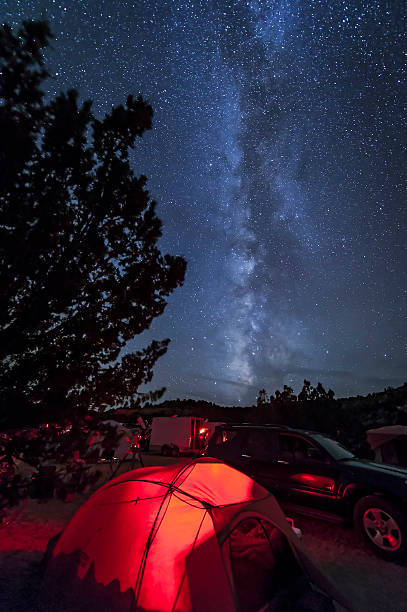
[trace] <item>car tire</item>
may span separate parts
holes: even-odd
[[[171,450],[169,446],[168,445],[164,445],[161,450],[161,454],[164,456],[170,456],[171,452]]]
[[[177,446],[173,446],[171,449],[171,453],[170,453],[172,457],[178,457],[179,455],[179,450]]]
[[[407,555],[407,517],[396,505],[384,498],[377,495],[370,495],[360,499],[355,506],[354,511],[354,520],[355,526],[360,535],[371,550],[381,557],[390,561],[398,561],[404,559]]]

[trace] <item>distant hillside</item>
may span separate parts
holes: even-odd
[[[155,416],[197,416],[214,421],[282,424],[305,429],[312,429],[333,435],[358,452],[364,454],[367,450],[365,438],[366,429],[395,424],[407,425],[407,383],[398,388],[388,388],[381,392],[360,396],[328,400],[286,401],[275,400],[260,406],[240,407],[242,406],[227,407],[204,401],[198,401],[189,399],[165,401],[159,404],[145,406],[141,414],[149,419]],[[110,411],[108,416],[120,418],[120,411]],[[131,414],[127,411],[126,420],[131,420]]]
[[[252,408],[242,407],[226,407],[202,400],[179,399],[164,401],[159,404],[143,406],[142,414],[149,417],[158,416],[171,416],[175,415],[182,416],[195,416],[205,418],[214,421],[242,421],[246,420]]]
[[[142,414],[147,417],[176,415],[183,416],[198,416],[212,420],[219,420],[229,422],[279,423],[300,427],[319,428],[325,430],[339,429],[339,425],[360,422],[365,428],[397,423],[402,424],[407,424],[407,382],[403,386],[394,389],[388,388],[381,392],[360,396],[330,400],[302,401],[279,401],[275,400],[262,406],[234,407],[227,407],[201,400],[181,399],[165,401],[154,405],[146,405],[142,410]],[[113,411],[109,411],[109,415],[113,415]]]
[[[356,410],[366,414],[371,412],[375,415],[374,419],[383,419],[387,421],[390,416],[404,419],[407,415],[407,382],[400,387],[396,388],[388,388],[381,392],[369,394],[366,396],[360,396],[345,398],[338,400],[345,410]]]

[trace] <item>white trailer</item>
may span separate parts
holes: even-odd
[[[150,440],[149,450],[154,452],[159,452],[164,455],[171,456],[177,456],[180,454],[188,454],[199,455],[205,445],[208,438],[212,434],[217,423],[209,422],[201,417],[190,417],[174,416],[172,417],[154,417],[152,421],[152,428]]]

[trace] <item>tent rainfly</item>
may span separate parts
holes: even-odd
[[[407,426],[403,425],[393,425],[389,426],[385,426],[375,429],[371,429],[366,432],[367,441],[375,454],[375,459],[377,462],[407,467]]]
[[[48,554],[48,559],[38,607],[40,611],[111,612],[173,611],[182,612],[247,612],[289,610],[334,611],[332,600],[336,600],[343,608],[351,610],[351,606],[308,557],[273,496],[250,478],[220,461],[209,458],[200,458],[189,462],[160,467],[142,468],[122,474],[96,491],[77,512]]]

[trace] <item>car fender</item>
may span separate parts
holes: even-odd
[[[353,517],[353,511],[356,504],[363,497],[370,495],[374,495],[388,500],[405,512],[407,512],[407,506],[402,499],[393,494],[392,492],[379,489],[356,483],[349,483],[344,485],[341,494],[345,509],[345,514],[347,518],[352,519]]]
[[[375,492],[371,489],[365,485],[357,483],[348,483],[350,482],[342,484],[338,492],[339,499],[343,505],[343,512],[346,519],[352,521],[353,519],[353,511],[354,507],[358,500],[365,496],[373,494],[382,495],[382,493]]]

